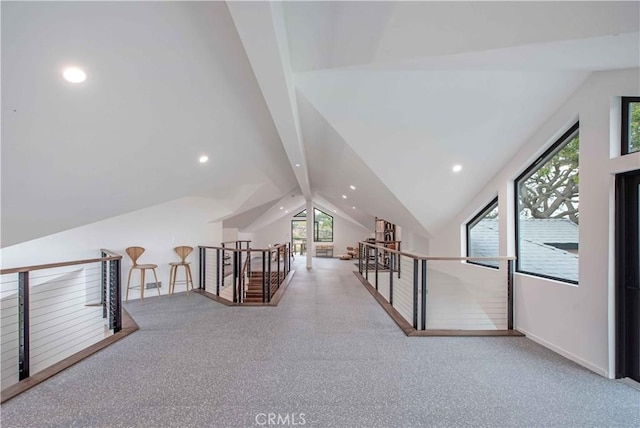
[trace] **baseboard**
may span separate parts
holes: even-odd
[[[608,378],[608,371],[589,362],[564,349],[557,346],[519,327],[518,330],[526,335],[526,337],[539,344],[574,362],[599,375]]]

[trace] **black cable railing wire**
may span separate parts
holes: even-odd
[[[427,328],[444,329],[458,328],[463,329],[506,329],[508,311],[507,290],[504,275],[497,271],[482,270],[487,277],[465,277],[451,272],[451,261],[433,261],[429,263],[428,275],[431,279],[427,311]]]
[[[255,285],[256,273],[260,272],[264,278],[265,287],[262,294],[266,296],[264,303],[268,303],[275,291],[271,285],[278,289],[290,269],[289,258],[289,248],[287,244],[266,249],[209,247],[200,246],[200,287],[207,292],[218,296],[226,300],[236,303],[243,303],[247,297],[247,293],[251,284]],[[255,300],[255,287],[250,297]]]
[[[69,265],[59,264],[50,268],[38,266],[35,270],[25,273],[3,273],[1,279],[2,313],[0,317],[2,332],[1,342],[2,350],[2,389],[7,388],[23,377],[20,361],[28,361],[29,370],[26,375],[32,375],[98,342],[113,333],[111,322],[119,329],[119,310],[113,308],[114,296],[118,305],[119,275],[119,257],[112,260],[87,260],[86,265],[71,261]],[[22,306],[20,302],[21,282],[26,275],[28,283],[28,310],[25,314],[28,320],[28,360],[22,358],[20,339]]]
[[[412,322],[413,314],[413,306],[414,264],[413,259],[399,256],[401,257],[395,257],[394,260],[398,264],[400,274],[395,276],[393,279],[393,306],[408,322]]]
[[[3,275],[0,284],[0,329],[1,333],[0,342],[0,363],[2,368],[1,375],[1,380],[3,389],[7,383],[17,382],[18,360],[18,344],[19,332],[17,320],[18,314],[18,282],[15,275]]]
[[[56,275],[60,279],[38,282],[43,278],[51,277],[51,275],[30,277],[30,282],[32,289],[29,295],[33,295],[44,292],[49,292],[67,288],[69,287],[69,277],[75,274],[81,274],[82,278],[85,278],[84,282],[101,281],[101,269],[99,265],[97,267],[89,269],[76,270],[64,273],[60,273]],[[48,284],[47,290],[34,289],[43,283]],[[54,284],[59,284],[59,287],[50,287]]]
[[[371,246],[361,243],[358,267],[363,277],[377,290],[379,294],[397,310],[403,318],[421,329],[471,329],[488,330],[509,328],[509,270],[489,271],[465,275],[465,268],[461,269],[452,263],[460,263],[465,258],[432,258],[407,255],[385,249],[379,246]],[[423,280],[425,285],[423,294]]]
[[[103,317],[101,302],[102,285],[101,280],[102,271],[101,264],[97,263],[52,274],[36,275],[31,276],[30,305],[31,371],[34,373],[104,338],[106,329],[106,321]]]
[[[67,335],[55,339],[47,343],[42,343],[38,346],[32,346],[31,365],[32,363],[32,374],[47,367],[53,363],[58,361],[105,338],[106,336],[104,325],[94,325],[86,326],[76,329],[73,328],[67,331]],[[38,364],[42,362],[47,362],[41,368]]]

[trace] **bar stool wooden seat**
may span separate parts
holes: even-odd
[[[185,260],[193,250],[193,248],[188,246],[180,246],[173,249],[180,258],[181,258],[181,262],[170,263],[169,294],[173,294],[175,289],[176,278],[178,269],[180,266],[184,267],[185,273],[185,280],[186,290],[188,294],[189,290],[189,284],[191,284],[191,290],[194,289],[191,271],[190,268],[190,262],[186,262]]]
[[[126,296],[125,300],[129,300],[128,299],[132,271],[136,269],[140,270],[140,295],[141,301],[144,297],[145,281],[145,271],[148,269],[152,270],[156,283],[158,295],[160,295],[160,288],[156,272],[157,264],[137,264],[138,259],[146,250],[142,247],[133,246],[126,248],[126,252],[131,259],[133,263],[129,271],[126,292]],[[138,288],[136,287],[130,287],[133,288]]]

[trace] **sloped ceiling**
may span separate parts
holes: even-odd
[[[280,80],[294,83],[296,92],[291,110],[297,112],[312,194],[323,197],[344,211],[380,216],[427,237],[461,209],[520,148],[527,138],[553,114],[593,71],[639,67],[639,4],[632,2],[292,2],[266,4],[243,2],[230,5],[231,12],[259,81],[275,82],[273,73],[261,73],[272,66],[281,70]],[[278,35],[284,22],[289,51],[266,57],[256,27]],[[286,90],[267,95],[276,102],[291,98],[289,83]],[[452,173],[454,163],[464,166],[460,174]]]
[[[217,199],[232,212],[245,203],[240,198],[260,197],[273,200],[297,185],[295,178],[225,3],[214,2],[2,2],[2,246],[6,246],[185,196],[203,196]],[[62,80],[61,70],[70,63],[86,68],[89,79],[76,87]],[[210,156],[207,165],[197,163],[201,153]]]
[[[297,2],[268,2],[2,3],[2,246],[192,194],[217,199],[226,207],[225,223],[256,229],[285,214],[279,208],[289,197],[312,198],[370,228],[373,216],[381,216],[427,238],[468,201],[593,71],[640,67],[639,2]],[[87,68],[89,80],[75,88],[58,78],[62,67],[74,62]],[[209,154],[209,164],[196,164],[200,153]],[[450,169],[455,162],[464,165],[461,173],[453,174]]]

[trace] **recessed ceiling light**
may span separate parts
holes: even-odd
[[[347,199],[347,196],[346,195],[342,195],[343,200],[344,199]]]
[[[286,210],[285,209],[285,213],[288,213],[290,211]]]
[[[75,67],[68,67],[63,72],[63,76],[66,81],[73,83],[80,83],[86,81],[86,73],[82,69]]]
[[[334,213],[337,213],[337,210],[333,210]]]
[[[351,208],[354,210],[357,208],[354,206]]]
[[[352,190],[356,190],[356,187],[352,185],[350,185],[350,187]]]
[[[295,164],[296,167],[300,167],[302,165],[298,163]]]
[[[282,206],[278,209],[282,210],[284,208]]]
[[[203,155],[199,157],[199,162],[202,163],[206,163],[208,160],[208,156],[204,155]]]
[[[452,169],[454,173],[455,172],[460,172],[462,169],[462,165],[458,164],[457,164],[455,165],[454,165]]]

